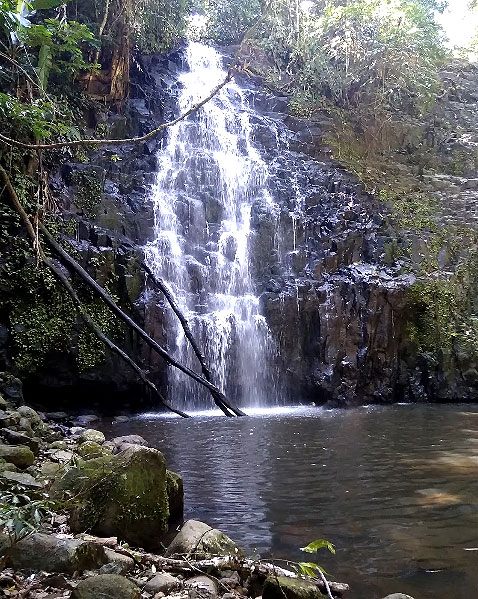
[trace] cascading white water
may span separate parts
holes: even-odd
[[[265,186],[268,176],[267,166],[251,142],[250,108],[246,104],[243,90],[231,81],[194,116],[169,129],[164,146],[159,155],[158,173],[154,191],[155,238],[146,248],[147,261],[154,272],[170,286],[206,356],[217,385],[236,403],[243,406],[271,405],[277,402],[274,371],[274,346],[265,319],[261,314],[250,271],[251,205],[259,199],[267,203],[272,201]],[[205,97],[226,76],[221,57],[215,49],[192,41],[186,49],[187,70],[180,77],[182,88],[178,100],[178,112],[182,112]],[[175,406],[192,409],[211,405],[210,395],[205,389],[172,368],[169,379],[169,397]],[[168,340],[176,359],[198,371],[197,362],[178,322],[168,313],[168,330],[174,330],[176,338]]]

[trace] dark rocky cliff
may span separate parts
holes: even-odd
[[[333,160],[329,140],[334,121],[327,115],[313,123],[287,116],[287,99],[264,91],[258,82],[244,76],[242,82],[258,115],[254,123],[254,142],[271,167],[270,190],[276,206],[257,202],[252,209],[254,276],[265,314],[279,346],[282,385],[290,400],[347,405],[369,402],[475,399],[478,377],[472,351],[453,345],[449,351],[437,346],[433,355],[411,335],[420,306],[410,300],[410,290],[418,277],[438,280],[453,273],[472,247],[470,239],[451,257],[449,237],[432,246],[439,259],[432,275],[421,268],[430,254],[431,233],[397,225],[392,202],[371,190],[346,169],[346,161]],[[52,178],[51,187],[65,218],[79,222],[71,244],[92,275],[118,297],[121,304],[160,344],[171,343],[162,321],[163,299],[147,288],[139,267],[144,245],[152,236],[153,214],[149,199],[156,169],[156,153],[161,143],[160,137],[148,143],[94,151],[82,161],[63,164]],[[475,202],[478,191],[476,142],[478,73],[475,67],[458,64],[444,74],[444,93],[430,116],[410,124],[394,159],[393,176],[411,179],[433,199],[435,223],[476,225]],[[149,400],[133,373],[111,355],[80,371],[74,360],[77,349],[73,338],[71,351],[48,353],[40,367],[25,377],[27,399],[37,399],[39,389],[50,403],[69,405],[76,401],[137,407],[139,399]],[[180,52],[169,56],[145,58],[134,78],[131,97],[122,115],[105,112],[89,115],[91,129],[101,128],[109,137],[142,134],[172,115],[177,72],[181,62]],[[121,329],[115,332],[123,347],[149,370],[152,379],[164,388],[167,374],[164,364],[129,333]],[[11,325],[4,316],[0,328],[1,369],[15,369]]]

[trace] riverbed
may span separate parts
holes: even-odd
[[[187,420],[155,414],[144,414],[121,424],[102,423],[108,435],[140,434],[165,454],[169,468],[184,476],[186,517],[202,520],[226,532],[248,552],[267,557],[307,561],[314,557],[300,551],[300,547],[319,538],[326,538],[337,547],[334,556],[321,549],[316,559],[334,579],[351,584],[350,599],[378,599],[389,593],[401,591],[419,599],[469,599],[476,596],[478,583],[478,406],[397,405],[390,407],[364,407],[351,410],[325,410],[318,408],[286,408],[271,410],[251,410],[251,417],[230,419],[214,413],[200,413]]]

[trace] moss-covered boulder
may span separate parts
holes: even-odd
[[[29,447],[22,445],[15,446],[0,444],[0,458],[3,458],[7,462],[9,462],[20,468],[26,468],[32,465],[34,461],[34,455]]]
[[[87,578],[79,582],[78,586],[74,589],[71,595],[71,599],[140,599],[141,595],[139,588],[133,582],[122,576],[114,574],[103,574]]]
[[[242,555],[242,552],[236,544],[226,535],[220,531],[202,522],[194,520],[188,520],[184,525],[168,547],[166,555],[170,556],[175,555],[188,554],[199,559],[221,555]]]
[[[157,547],[168,529],[169,513],[166,466],[163,454],[155,449],[137,446],[131,446],[115,456],[111,455],[88,460],[79,460],[78,465],[70,469],[58,480],[53,485],[51,491],[55,496],[75,496],[75,501],[79,504],[71,511],[70,526],[74,532],[89,530],[101,536],[114,536],[133,544],[145,547]]]
[[[265,580],[262,596],[263,599],[320,599],[324,596],[316,585],[309,581],[297,578],[291,578],[279,576],[271,576]]]
[[[15,568],[28,570],[71,573],[98,568],[109,561],[102,545],[92,542],[73,539],[63,539],[50,535],[37,533],[30,535],[11,546],[7,535],[0,538],[0,555],[7,555],[8,563]]]
[[[101,445],[93,441],[88,441],[81,444],[78,449],[78,453],[83,459],[88,460],[112,454],[112,449],[107,446]]]

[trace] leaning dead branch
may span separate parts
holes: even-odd
[[[227,408],[227,401],[225,397],[217,387],[187,367],[181,364],[153,339],[135,322],[121,309],[104,288],[99,285],[87,272],[52,236],[43,223],[39,223],[39,228],[45,239],[48,244],[59,257],[61,261],[84,281],[96,293],[115,315],[119,317],[125,324],[136,332],[146,343],[150,347],[168,363],[205,387],[214,392],[219,402],[219,406],[228,417],[234,415]]]
[[[191,346],[201,366],[202,373],[204,377],[208,382],[212,383],[212,375],[210,370],[206,363],[206,359],[201,351],[197,342],[192,332],[188,322],[176,302],[170,290],[161,278],[154,274],[146,263],[142,261],[141,267],[147,274],[150,281],[165,297],[172,310],[179,320],[185,335]],[[222,403],[232,412],[237,416],[245,416],[244,412],[236,407],[231,405],[225,401],[224,397],[217,396],[215,391],[210,390],[212,396],[215,402],[220,408]]]

